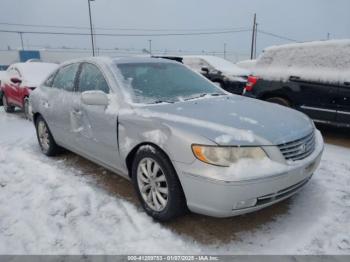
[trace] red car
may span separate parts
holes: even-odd
[[[9,113],[14,112],[15,107],[20,107],[24,112],[27,119],[29,116],[29,101],[28,99],[30,92],[40,85],[43,80],[54,70],[59,66],[53,63],[33,62],[27,62],[25,63],[17,63],[13,64],[7,69],[6,74],[1,83],[2,103],[6,112]]]

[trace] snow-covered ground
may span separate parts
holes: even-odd
[[[206,245],[195,241],[188,236],[184,237],[155,222],[133,204],[107,192],[82,175],[82,170],[68,166],[61,160],[48,158],[41,154],[37,144],[33,124],[25,120],[18,114],[6,115],[1,107],[0,112],[0,254],[131,254],[150,253],[157,254],[164,253],[179,254],[188,253],[195,254],[199,253],[262,254],[350,254],[350,149],[327,144],[321,166],[309,184],[291,200],[288,212],[253,230],[239,233],[238,237],[226,243]],[[232,229],[240,226],[232,223]]]

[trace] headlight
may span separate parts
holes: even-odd
[[[206,163],[214,165],[227,167],[235,163],[240,159],[244,158],[253,159],[262,159],[267,157],[266,153],[262,148],[258,147],[228,147],[210,146],[196,145],[192,145],[192,150],[196,158]]]

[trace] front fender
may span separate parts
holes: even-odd
[[[192,143],[214,145],[216,144],[206,138],[205,138],[172,125],[170,125],[159,120],[148,118],[141,119],[134,116],[128,117],[120,117],[118,125],[118,140],[121,159],[125,161],[130,152],[141,144],[155,144],[165,152],[172,161],[190,164],[196,161],[191,148]]]

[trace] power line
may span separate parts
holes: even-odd
[[[178,32],[176,33],[170,33],[142,34],[134,34],[114,33],[116,34],[108,33],[96,33],[93,35],[110,36],[156,36],[189,35],[203,35],[226,34],[251,31],[253,30],[245,27],[229,28],[220,28],[184,29],[161,29],[139,28],[114,28],[96,27],[93,29],[98,30],[125,31],[139,31],[160,32],[164,31],[173,32]],[[12,23],[0,22],[0,25],[17,26],[30,27],[53,28],[80,29],[86,30],[91,29],[87,27],[56,25],[44,25],[32,24]],[[0,32],[17,33],[40,34],[54,34],[65,35],[63,34],[72,35],[88,35],[87,33],[73,32],[53,32],[39,31],[7,30],[0,30]],[[258,30],[259,33],[281,39],[293,42],[301,42],[301,41],[277,34],[270,32],[262,30]],[[190,32],[188,33],[182,33],[178,31]],[[210,32],[202,32],[204,31],[212,31]],[[200,32],[194,32],[196,31],[202,31]]]
[[[224,54],[224,50],[187,50],[181,49],[177,50],[165,49],[167,50],[156,49],[152,49],[153,52],[160,53],[164,53],[166,50],[166,53],[181,54],[187,53],[192,54],[213,54],[211,53],[220,54]],[[54,51],[52,52],[59,51],[66,52],[75,51],[88,52],[92,50],[90,48],[72,47],[51,47],[39,45],[30,45],[30,47],[34,47],[42,51]],[[142,48],[126,48],[120,47],[122,48],[100,48],[101,51],[119,53],[141,53],[145,50]],[[226,51],[226,54],[239,55],[249,55],[246,53],[234,52]],[[7,49],[5,50],[0,50],[1,51],[8,51]]]
[[[287,37],[283,36],[273,33],[261,30],[258,30],[258,32],[262,34],[271,36],[277,38],[284,40],[285,40],[293,42],[303,42],[298,40],[297,40]]]
[[[248,32],[252,30],[249,29],[246,29],[242,30],[232,30],[222,31],[210,32],[206,32],[178,33],[167,33],[145,34],[132,34],[118,33],[120,34],[112,33],[96,33],[93,35],[100,36],[104,36],[135,37],[148,37],[153,36],[151,37],[173,36],[188,36],[211,35],[228,34],[244,32]],[[26,31],[6,30],[2,30],[1,28],[0,32],[9,33],[15,33],[20,34],[18,33],[27,34],[36,34],[41,35],[39,34],[48,35],[68,35],[85,36],[89,36],[90,34],[91,33],[71,32],[60,32],[38,31]]]
[[[164,28],[160,29],[142,28],[131,28],[133,27],[128,28],[124,27],[125,28],[117,28],[99,27],[95,27],[95,29],[101,30],[122,31],[146,31],[153,32],[151,31],[158,32],[165,31],[172,32],[185,31],[183,32],[205,31],[216,31],[235,30],[239,30],[248,29],[245,27],[233,27],[213,28],[201,28],[203,29],[195,28],[191,29],[187,28],[177,28],[179,29],[171,28],[166,29]],[[52,25],[46,25],[30,24],[12,23],[0,22],[0,25],[15,26],[29,27],[48,28],[53,28],[78,29],[89,30],[89,28],[87,27],[76,26]]]

